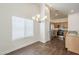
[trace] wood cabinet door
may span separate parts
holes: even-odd
[[[78,53],[79,55],[79,37],[77,36],[70,36],[66,37],[66,43],[65,41],[66,47],[67,48],[69,49],[67,50],[74,52],[74,53]]]

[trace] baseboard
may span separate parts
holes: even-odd
[[[51,40],[46,40],[48,41],[41,41],[39,42],[46,43]]]
[[[6,49],[5,51],[1,52],[0,51],[0,55],[5,55],[9,53],[22,48],[32,44],[39,41],[40,40],[35,40],[37,41],[33,41],[28,44],[24,44],[19,47]],[[39,42],[45,43],[49,41],[51,40],[49,40],[47,41],[41,41]]]
[[[0,54],[1,55],[7,55],[9,53],[22,48],[32,44],[36,42],[37,42],[39,41],[34,41],[29,44],[25,44],[17,48],[8,49],[5,51],[1,53]]]

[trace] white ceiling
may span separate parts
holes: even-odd
[[[68,14],[70,14],[79,12],[79,3],[46,3],[47,5],[51,7],[51,15],[50,13],[51,19],[55,19],[64,18],[68,16]],[[40,4],[38,3],[34,3],[35,5],[40,6]],[[73,10],[75,11],[71,13],[71,10]],[[57,14],[58,14],[58,16],[54,16]]]
[[[70,14],[71,12],[69,11],[74,10],[74,13],[79,12],[79,3],[52,3],[49,5],[57,10],[59,10],[65,13],[66,14]]]

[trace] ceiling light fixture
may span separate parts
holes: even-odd
[[[44,21],[46,18],[47,20],[47,16],[45,16],[41,18],[40,14],[35,15],[37,16],[32,17],[32,19],[40,23]]]

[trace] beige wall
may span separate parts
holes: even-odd
[[[37,5],[39,4],[0,4],[0,28],[1,26],[0,31],[0,54],[5,54],[15,50],[26,46],[35,42],[40,41],[44,43],[50,40],[49,29],[49,21],[46,21],[49,20],[50,20],[50,13],[48,8],[44,9],[43,10],[42,4],[41,7],[42,7],[42,8],[39,7],[41,6]],[[12,18],[10,17],[14,16],[18,16],[19,17],[32,19],[32,16],[34,16],[40,13],[41,12],[42,13],[42,17],[46,15],[48,16],[47,20],[46,19],[43,23],[39,23],[35,21],[34,22],[34,36],[32,37],[25,38],[13,41],[12,38],[12,25],[11,20]],[[45,27],[42,27],[43,26]]]
[[[45,22],[45,38],[46,42],[50,40],[50,29],[51,31],[50,26],[50,8],[46,7],[45,9],[45,13],[47,17],[46,21]]]
[[[36,22],[34,22],[34,36],[33,37],[25,38],[15,41],[12,41],[12,27],[11,18],[12,16],[16,16],[20,17],[27,18],[31,19],[31,17],[39,13],[40,11],[39,6],[32,4],[0,4],[0,54],[5,54],[11,51],[15,50],[24,46],[26,46],[32,43],[39,41],[40,40],[36,38],[38,38],[40,34],[39,33],[39,24]]]
[[[50,32],[49,34],[50,28],[50,9],[48,7],[47,8],[45,4],[42,4],[41,11],[41,15],[42,17],[47,16],[47,20],[46,18],[45,21],[41,22],[40,25],[40,39],[41,37],[40,41],[44,43],[50,40]]]
[[[76,14],[70,14],[68,17],[68,30],[79,31],[79,13],[74,13]]]

